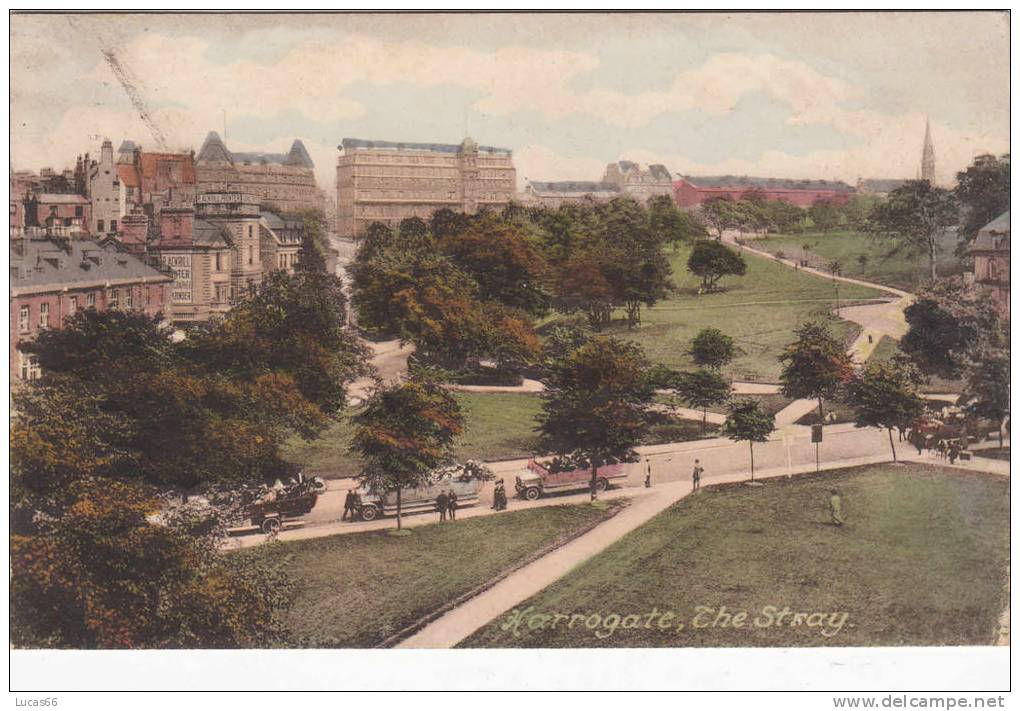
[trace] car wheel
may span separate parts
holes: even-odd
[[[541,494],[540,489],[532,487],[525,490],[524,497],[525,499],[533,501],[539,499]]]
[[[261,525],[261,529],[265,534],[272,535],[278,534],[282,527],[281,519],[275,518],[266,518]]]
[[[365,506],[361,508],[360,515],[363,521],[371,521],[377,518],[378,512],[375,506]]]
[[[600,492],[606,491],[609,487],[609,483],[607,479],[599,477],[596,481],[596,490]]]

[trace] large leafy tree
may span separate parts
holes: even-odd
[[[648,213],[649,227],[661,242],[672,245],[675,249],[678,245],[688,244],[707,235],[706,226],[694,214],[680,209],[670,195],[659,195],[650,199],[648,205]]]
[[[404,382],[377,389],[366,402],[363,409],[353,417],[355,431],[349,449],[366,462],[360,478],[364,483],[380,492],[395,491],[397,496],[397,529],[401,528],[402,493],[404,489],[422,486],[430,482],[438,470],[452,461],[454,440],[463,430],[463,418],[455,398],[424,370],[419,370]]]
[[[596,337],[554,365],[543,399],[543,409],[539,417],[540,446],[546,451],[555,452],[567,465],[591,466],[591,498],[596,499],[597,470],[604,465],[633,460],[635,447],[646,427],[645,409],[651,401],[654,391],[646,374],[649,364],[640,348],[634,344],[610,338]]]
[[[786,233],[798,230],[803,224],[806,212],[801,208],[785,200],[774,200],[768,202],[765,208],[765,214],[770,226],[779,232]]]
[[[721,241],[724,231],[731,229],[736,229],[740,227],[742,218],[739,208],[736,207],[735,202],[728,197],[714,197],[704,202],[700,209],[700,216],[715,233],[717,241]]]
[[[914,390],[907,373],[892,364],[870,362],[863,372],[852,379],[847,387],[849,403],[854,410],[856,427],[882,427],[887,429],[894,463],[897,459],[892,433],[894,428],[905,429],[913,425],[924,412],[924,403]]]
[[[809,215],[816,228],[822,231],[829,231],[838,226],[841,213],[840,207],[835,201],[830,198],[820,198],[814,202],[808,210]]]
[[[744,399],[735,402],[730,405],[729,413],[722,429],[724,435],[735,441],[747,441],[749,445],[751,480],[754,481],[754,466],[753,443],[758,442],[766,442],[769,436],[775,429],[774,416],[764,411],[758,401]]]
[[[681,401],[693,408],[702,410],[703,414],[701,426],[702,434],[706,429],[708,408],[725,402],[729,399],[731,387],[730,382],[714,370],[704,369],[698,369],[693,371],[684,373],[677,379],[675,387],[676,392]]]
[[[818,399],[820,420],[824,420],[823,399],[833,399],[853,376],[853,361],[843,344],[832,335],[826,325],[814,321],[800,325],[795,331],[796,340],[788,345],[779,357],[782,367],[780,378],[784,396],[799,399],[805,398]]]
[[[962,209],[962,217],[958,234],[963,244],[971,241],[982,227],[992,221],[1010,207],[1010,177],[1011,163],[1009,153],[998,157],[987,154],[976,156],[971,165],[964,171],[957,173],[957,184],[954,193]]]
[[[702,288],[706,290],[714,289],[721,278],[725,276],[743,276],[746,272],[747,266],[743,256],[721,243],[707,240],[701,240],[696,243],[688,259],[687,266],[688,271],[702,278]]]
[[[58,513],[39,520],[31,534],[14,528],[11,537],[11,641],[15,646],[83,649],[198,648],[249,648],[279,644],[282,640],[279,612],[287,603],[286,580],[272,570],[249,564],[243,559],[223,555],[172,526],[153,523],[150,516],[163,505],[149,489],[123,481],[85,477],[66,485],[66,506]]]
[[[701,367],[717,371],[732,361],[739,351],[732,338],[716,328],[711,327],[700,330],[691,342],[690,354],[695,364]]]
[[[871,213],[868,230],[879,238],[892,240],[909,250],[926,255],[929,263],[930,278],[933,282],[937,277],[937,259],[940,249],[939,238],[958,221],[958,202],[951,191],[933,186],[926,180],[906,181],[903,186],[891,192],[885,201],[875,206]]]
[[[502,222],[493,215],[486,215],[440,240],[440,249],[478,284],[478,296],[481,300],[498,302],[508,307],[519,309],[534,316],[541,316],[546,312],[550,303],[550,295],[547,288],[548,266],[537,246],[530,240],[521,228]]]
[[[1010,415],[1010,355],[1008,349],[999,347],[986,347],[973,354],[966,374],[964,390],[959,400],[969,415],[994,421],[997,426],[1000,448],[1003,444],[1003,423]]]
[[[919,290],[914,302],[903,311],[909,328],[900,343],[900,348],[917,366],[923,375],[954,379],[963,374],[972,353],[988,345],[995,346],[1003,338],[997,316],[988,301],[960,279],[944,279]]]

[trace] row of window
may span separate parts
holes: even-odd
[[[121,307],[121,292],[124,292],[123,306],[127,309],[134,309],[134,288],[112,288],[106,291],[106,302],[107,308],[115,309]],[[97,296],[94,291],[81,296],[72,294],[68,299],[67,317],[75,314],[79,308],[96,308],[97,302]],[[32,308],[30,304],[24,304],[19,307],[18,322],[18,329],[20,333],[31,333],[32,313]],[[38,305],[38,328],[49,328],[51,324],[51,318],[50,303],[44,302]],[[145,302],[147,306],[152,304],[152,295],[150,290],[145,289]]]
[[[97,232],[101,233],[104,232],[105,221],[102,218],[97,221]],[[110,220],[110,232],[116,232],[117,230],[118,220]]]

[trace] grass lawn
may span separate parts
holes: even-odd
[[[744,352],[725,370],[732,379],[778,382],[780,367],[776,359],[784,346],[791,341],[793,328],[806,320],[828,317],[835,295],[831,281],[815,276],[797,272],[766,259],[746,254],[747,274],[743,277],[728,277],[721,280],[722,292],[698,295],[697,290],[700,280],[686,270],[689,248],[670,253],[674,282],[679,289],[672,297],[651,308],[642,309],[640,326],[630,330],[621,316],[603,332],[631,340],[641,345],[651,360],[679,369],[692,368],[693,364],[686,353],[692,338],[703,328],[716,327],[732,337]],[[840,289],[840,300],[882,297],[884,293],[873,289],[843,284]],[[833,331],[850,342],[860,328],[846,321],[832,318]],[[563,317],[554,315],[546,324]]]
[[[465,640],[464,647],[566,647],[984,645],[994,642],[998,616],[1006,603],[1005,585],[1009,554],[1009,480],[999,476],[953,473],[934,465],[877,465],[766,482],[754,488],[739,484],[711,487],[681,501],[543,591]],[[830,525],[826,508],[831,486],[841,491],[845,526]],[[539,613],[584,616],[573,628],[562,618],[537,618],[519,612],[530,608]],[[748,613],[741,627],[723,625],[725,614]],[[659,630],[663,617],[647,618],[653,611],[674,613],[675,618]],[[792,626],[793,613],[822,613]]]
[[[835,231],[769,235],[764,239],[749,240],[748,244],[775,254],[782,252],[787,259],[807,259],[811,267],[825,268],[833,261],[840,261],[843,276],[859,278],[909,291],[913,291],[928,279],[928,263],[926,255],[890,254],[893,243],[877,240],[864,233],[853,231]],[[960,273],[962,266],[953,253],[956,246],[956,237],[949,233],[940,240],[941,253],[938,258],[937,266],[940,276]]]
[[[535,415],[540,411],[540,400],[537,395],[524,393],[455,393],[465,415],[465,431],[456,443],[456,455],[462,459],[499,460],[528,456],[531,452],[536,434],[532,431]],[[298,437],[292,438],[285,447],[284,455],[287,460],[304,466],[308,472],[331,478],[341,478],[355,476],[360,473],[361,461],[347,453],[353,429],[347,420],[334,423],[318,440],[307,442]]]
[[[450,524],[432,524],[412,529],[409,536],[396,538],[380,531],[335,536],[303,541],[277,542],[236,554],[254,556],[283,570],[294,585],[293,604],[285,618],[293,646],[322,648],[375,646],[398,631],[486,582],[557,541],[590,527],[615,512],[622,503],[615,499],[605,511],[586,505],[553,506],[468,519]]]
[[[527,457],[534,453],[537,446],[537,436],[533,429],[542,404],[538,394],[520,393],[455,393],[465,415],[465,431],[456,441],[456,456],[460,459],[494,461]],[[309,443],[296,436],[288,442],[284,450],[285,459],[304,467],[307,473],[330,478],[357,477],[361,468],[361,461],[347,453],[352,431],[350,423],[345,420],[334,424],[319,438]],[[688,441],[711,436],[715,430],[710,426],[706,434],[702,435],[699,422],[656,417],[642,443],[651,444],[679,441]]]

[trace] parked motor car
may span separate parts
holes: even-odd
[[[453,490],[457,497],[458,508],[477,505],[479,498],[480,480],[476,478],[467,479],[456,476],[445,476],[426,486],[401,490],[401,514],[436,511],[436,499],[440,493]],[[362,520],[370,521],[382,516],[395,515],[397,508],[397,490],[381,492],[363,486],[356,491],[359,500],[357,506],[358,515]]]
[[[547,493],[572,490],[583,490],[590,487],[591,467],[554,472],[547,466],[540,463],[533,458],[529,458],[526,469],[516,476],[515,487],[518,495],[527,500],[536,500]],[[627,476],[624,463],[600,466],[596,474],[596,491],[605,491],[614,483],[621,483]]]

